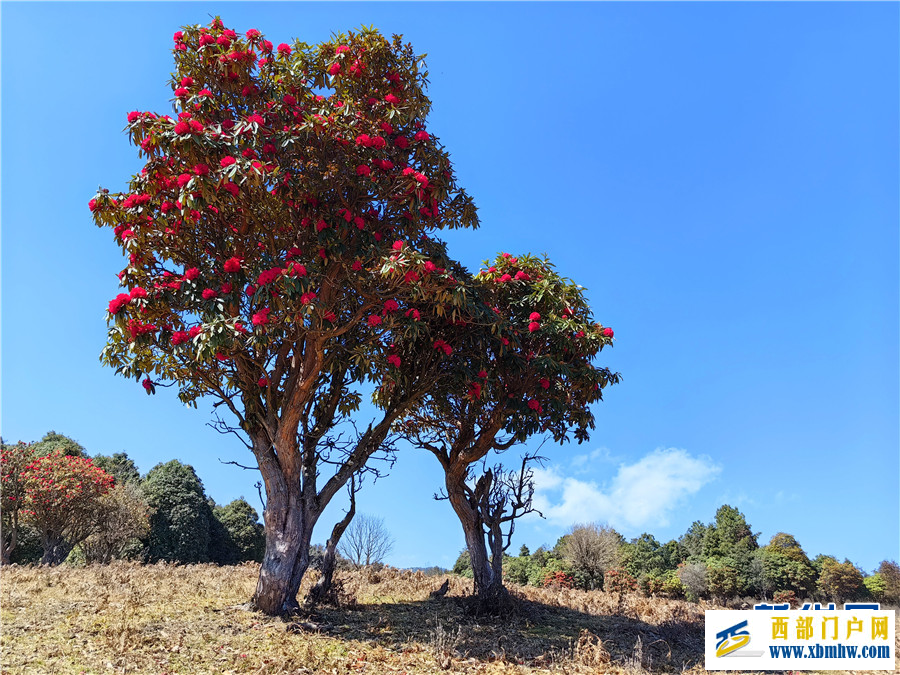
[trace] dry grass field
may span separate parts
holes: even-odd
[[[285,622],[247,610],[243,605],[253,592],[258,566],[249,564],[237,567],[116,564],[108,566],[39,568],[14,566],[0,570],[0,624],[2,628],[0,668],[4,674],[146,673],[155,675],[249,673],[257,674],[426,673],[592,673],[701,672],[703,668],[703,607],[684,602],[563,589],[515,588],[521,607],[518,615],[501,620],[476,620],[466,614],[472,581],[450,575],[450,592],[441,600],[427,599],[445,578],[389,569],[339,574],[342,605],[322,608],[312,615]]]

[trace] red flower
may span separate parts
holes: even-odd
[[[209,174],[209,167],[205,164],[200,164],[194,165],[193,171],[196,175],[201,176]]]
[[[258,380],[258,384],[260,387],[264,387],[268,386],[269,382],[268,378],[264,377],[262,377]]]
[[[407,138],[403,136],[399,136],[394,140],[394,144],[401,149],[406,149],[410,143]]]
[[[529,331],[530,332],[534,332],[540,329],[540,324],[537,322],[530,322],[528,327]]]
[[[192,179],[192,175],[185,173],[179,175],[177,179],[177,184],[179,188],[184,188]]]
[[[240,271],[241,267],[241,260],[237,257],[232,257],[226,261],[223,268],[226,273],[235,273]]]
[[[215,38],[208,34],[202,34],[199,39],[199,46],[204,46],[208,44],[212,44],[215,42]]]
[[[420,314],[418,310],[413,308],[408,310],[407,309],[406,316],[409,317],[413,318],[413,320],[418,321],[420,320]]]
[[[190,268],[184,272],[184,280],[194,280],[199,276],[200,272],[198,268]]]
[[[181,31],[176,31],[173,36],[173,40],[176,42],[181,42],[183,37],[183,32]]]
[[[285,56],[290,55],[291,51],[292,51],[290,46],[284,43],[278,44],[277,50],[280,54]]]
[[[229,182],[222,187],[234,197],[236,197],[239,193],[239,189],[237,185],[232,182]]]
[[[437,268],[435,264],[431,261],[429,260],[424,263],[424,268],[426,272],[426,273],[430,273],[434,272]]]
[[[224,283],[220,288],[220,292],[227,295],[231,293],[233,289],[233,285],[229,282],[228,283]]]
[[[220,166],[224,168],[232,165],[236,163],[236,158],[228,156],[220,160]]]
[[[258,278],[257,283],[261,286],[267,285],[275,281],[281,272],[281,268],[276,267],[265,271],[260,274]]]
[[[424,130],[419,130],[414,136],[414,141],[427,141],[430,137],[429,133]]]
[[[368,325],[372,327],[378,326],[382,321],[381,317],[377,315],[370,315],[368,318]]]
[[[487,372],[484,370],[480,370],[477,375],[477,377],[482,378],[482,379],[487,377]]]
[[[523,271],[518,271],[515,275],[514,279],[518,280],[525,281],[531,280],[528,274]]]
[[[532,312],[529,317],[530,321],[539,321],[541,317],[539,313],[537,312]]]
[[[511,280],[513,278],[508,274],[503,274],[502,276],[498,278],[499,283],[500,282],[507,282]]]
[[[396,311],[400,308],[398,304],[394,299],[390,299],[384,302],[384,313],[391,313]]]
[[[370,175],[371,171],[369,167],[365,165],[360,165],[356,167],[356,173],[361,176],[366,176]]]
[[[360,271],[362,269],[362,265],[360,261],[359,260],[355,260],[352,264],[351,266],[352,270],[356,271]]]
[[[96,199],[91,199],[88,205],[91,212],[95,211],[98,205],[98,203]]]
[[[203,299],[208,300],[212,299],[218,296],[215,290],[207,288],[203,290],[202,295]]]
[[[372,138],[372,146],[377,149],[382,149],[386,147],[386,140],[380,136]]]
[[[139,286],[137,286],[130,290],[130,299],[144,298],[148,298],[148,294],[146,290]]]
[[[128,113],[127,118],[128,122],[131,123],[135,122],[140,116],[140,112],[136,111],[133,111]]]
[[[548,379],[546,378],[541,378],[540,381],[540,386],[545,389],[547,389],[550,387],[550,383]]]
[[[531,399],[528,403],[528,407],[531,409],[536,411],[540,411],[541,407],[541,405],[539,401],[535,399]]]
[[[245,34],[248,40],[254,40],[262,34],[256,29],[248,29]]]
[[[178,87],[174,92],[175,96],[180,98],[188,96],[189,92],[189,90],[183,87]]]
[[[603,329],[602,334],[605,337],[611,338],[615,335],[613,329],[607,327]]]
[[[117,314],[130,302],[131,298],[130,294],[121,293],[114,299],[110,301],[108,309],[110,314]]]
[[[341,64],[338,62],[334,62],[328,69],[328,74],[334,76],[340,73],[341,69]]]
[[[264,308],[252,316],[252,324],[255,326],[259,326],[268,323],[269,319],[270,308]]]
[[[323,318],[330,322],[335,322],[337,317],[333,311],[328,311],[324,313]]]
[[[151,391],[153,386],[152,383],[149,378],[145,378],[142,382],[142,385],[148,393]]]
[[[184,87],[188,87],[193,86],[194,82],[193,78],[186,76],[182,78],[180,82],[180,86]]]
[[[396,355],[389,355],[387,358],[388,363],[393,365],[396,367],[400,367],[401,363],[402,363],[400,357]]]
[[[404,242],[402,240],[398,240],[393,243],[392,248],[394,250],[398,251],[402,250],[404,246]]]

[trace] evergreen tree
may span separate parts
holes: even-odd
[[[247,561],[261,562],[265,547],[265,536],[264,527],[259,523],[257,511],[242,497],[224,506],[213,506],[212,514],[209,550],[210,560],[219,564],[235,564]]]
[[[207,501],[202,483],[191,466],[183,464],[176,459],[152,468],[142,483],[142,490],[149,505],[154,511],[151,517],[148,547],[148,560],[154,562],[162,560],[185,563],[207,562],[209,558],[210,524],[212,517],[211,509]]]

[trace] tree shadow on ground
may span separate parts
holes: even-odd
[[[438,656],[487,661],[504,661],[535,666],[548,666],[556,662],[577,662],[587,666],[600,666],[607,663],[625,668],[643,669],[658,672],[680,672],[704,664],[703,621],[671,622],[652,624],[629,616],[594,614],[518,598],[516,611],[502,618],[472,616],[471,598],[448,597],[437,600],[368,603],[341,608],[319,607],[314,617],[326,634],[343,639],[360,641],[395,649],[414,646],[431,650]]]

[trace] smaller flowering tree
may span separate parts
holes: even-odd
[[[509,542],[498,529],[505,506],[523,513],[530,504],[529,493],[520,481],[518,492],[506,490],[509,499],[498,512],[493,470],[478,477],[472,471],[491,451],[503,451],[537,433],[545,433],[561,444],[572,436],[579,442],[586,441],[595,422],[590,405],[602,399],[601,388],[619,381],[619,375],[592,362],[603,347],[612,344],[613,330],[594,322],[582,288],[557,273],[548,260],[528,255],[517,257],[504,253],[472,279],[464,314],[441,315],[430,326],[433,351],[445,355],[445,367],[437,386],[399,424],[408,441],[433,453],[444,469],[446,495],[462,523],[474,575],[476,591],[485,609],[499,608],[507,596],[502,584],[502,555]]]
[[[26,466],[35,458],[35,452],[32,444],[20,442],[14,445],[0,444],[0,518],[2,518],[2,537],[0,537],[0,564],[9,564],[12,551],[17,547],[26,494]]]
[[[99,529],[102,499],[114,486],[114,478],[98,467],[94,466],[90,458],[76,457],[64,454],[62,450],[56,450],[47,455],[35,458],[24,467],[25,498],[23,512],[39,531],[44,552],[41,562],[52,565],[62,563],[73,548]]]

